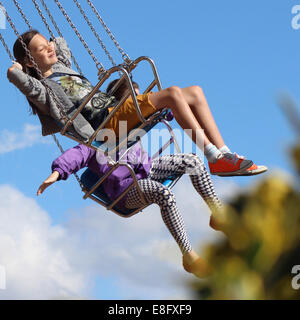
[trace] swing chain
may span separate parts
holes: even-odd
[[[113,59],[106,47],[104,43],[96,31],[91,22],[87,16],[85,12],[82,8],[78,0],[73,0],[83,16],[88,25],[94,34],[102,48],[108,57],[111,62],[113,66],[116,66],[116,64]]]
[[[17,0],[13,0],[15,5],[17,8],[23,19],[29,28],[30,29],[32,29],[32,27],[29,21],[25,15],[19,4]]]
[[[129,64],[131,61],[130,57],[125,52],[121,47],[120,45],[114,36],[111,31],[106,24],[103,19],[100,15],[98,11],[90,0],[87,0],[88,3],[96,16],[105,30],[112,40],[120,53],[122,57],[122,58],[126,64]]]
[[[50,35],[54,40],[55,36],[52,31],[42,12],[36,0],[32,0],[33,3],[40,16],[48,31]]]
[[[97,68],[99,71],[100,72],[104,72],[105,70],[105,69],[101,62],[99,62],[91,50],[82,36],[76,27],[67,13],[58,0],[54,0],[60,10],[70,25],[73,30],[76,34],[87,51],[92,58],[95,63]]]
[[[11,60],[14,61],[14,58],[4,39],[1,33],[0,34],[0,40],[4,47]]]

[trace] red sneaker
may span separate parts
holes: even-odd
[[[253,166],[253,162],[251,160],[247,160],[243,157],[236,154],[226,153],[214,163],[208,162],[209,166],[210,172],[213,175],[224,176],[234,176],[243,175],[245,174],[247,169]]]

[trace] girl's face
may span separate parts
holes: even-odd
[[[31,54],[39,68],[42,72],[48,71],[58,60],[56,54],[53,42],[49,42],[45,37],[40,34],[36,34],[32,39],[29,44],[29,49]],[[31,62],[27,65],[32,68],[32,66]]]

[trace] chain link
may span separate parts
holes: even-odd
[[[94,34],[102,48],[108,57],[111,62],[113,66],[116,66],[116,64],[114,61],[112,56],[111,56],[104,43],[96,31],[91,22],[82,8],[78,0],[73,0],[76,5],[80,11],[88,25]]]
[[[9,57],[13,62],[14,60],[14,58],[11,52],[4,39],[1,33],[0,34],[0,40],[7,53],[9,56]]]
[[[32,26],[27,18],[24,13],[19,4],[16,0],[13,0],[15,5],[17,8],[23,19],[27,25],[29,29],[32,29]]]
[[[131,59],[130,58],[121,47],[120,45],[114,36],[111,31],[106,24],[93,4],[92,1],[88,0],[87,1],[94,13],[97,17],[103,27],[114,43],[121,55],[125,63],[129,64],[131,63]]]
[[[41,0],[42,6],[43,6],[51,21],[59,36],[63,38],[64,38],[63,35],[60,30],[55,21],[53,17],[44,0]],[[76,68],[81,75],[83,75],[83,73],[80,67],[72,53],[71,52],[71,57],[73,62],[76,67]]]
[[[60,10],[78,37],[81,42],[84,46],[87,51],[92,58],[95,63],[97,68],[99,71],[100,72],[104,72],[105,70],[104,66],[99,62],[95,56],[92,51],[89,47],[84,39],[72,21],[67,13],[58,0],[54,0]]]
[[[55,36],[52,31],[42,12],[36,0],[32,0],[33,3],[41,18],[47,29],[49,33],[53,40],[55,37]]]

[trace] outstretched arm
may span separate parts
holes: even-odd
[[[59,180],[65,180],[73,173],[75,173],[81,169],[88,166],[91,159],[95,154],[95,150],[92,149],[84,145],[79,145],[67,150],[63,154],[53,161],[52,166],[52,173],[40,186],[37,192],[38,197],[44,190],[54,183]]]
[[[37,193],[37,197],[38,196],[44,192],[44,190],[54,183],[58,180],[59,180],[60,176],[59,172],[58,171],[54,171],[40,186],[38,189]]]

